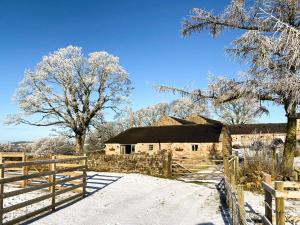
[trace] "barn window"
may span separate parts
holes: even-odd
[[[153,150],[153,145],[151,143],[148,147],[148,150],[151,151]]]
[[[194,144],[192,144],[192,151],[198,151],[198,145]]]

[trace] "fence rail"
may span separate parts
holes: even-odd
[[[48,160],[38,160],[36,161],[0,163],[0,224],[8,225],[11,224],[15,224],[40,214],[49,211],[54,211],[57,207],[86,195],[87,157],[85,156],[80,157],[52,156],[52,158]],[[52,200],[50,204],[46,206],[13,219],[4,221],[4,215],[14,211],[48,199]],[[4,207],[4,203],[5,199],[40,190],[48,189],[49,193],[30,199],[24,201],[10,206]],[[18,181],[23,182],[22,188],[4,193],[4,187]],[[21,168],[22,174],[6,177],[6,172],[11,170],[11,168]],[[28,169],[31,166],[42,166],[47,166],[48,169],[40,172],[33,171],[33,172]],[[76,192],[77,193],[58,201],[56,197],[69,192]],[[33,179],[39,179],[40,182],[32,182]],[[7,156],[11,157],[12,155]]]

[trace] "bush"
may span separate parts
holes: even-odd
[[[238,178],[239,183],[245,185],[245,189],[255,191],[262,191],[261,184],[264,178],[264,173],[269,173],[273,178],[280,179],[279,169],[280,167],[280,163],[282,159],[283,146],[277,147],[276,149],[273,145],[268,145],[257,143],[252,148],[245,150],[244,155],[244,160],[240,167],[239,176],[239,180]],[[275,160],[275,152],[278,156],[277,163]]]

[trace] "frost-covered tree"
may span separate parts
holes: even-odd
[[[120,124],[114,122],[111,122],[107,123],[101,124],[92,131],[87,137],[85,148],[88,151],[92,151],[103,150],[105,146],[104,142],[115,136],[122,131],[122,126],[121,128]]]
[[[118,118],[116,122],[122,127],[122,131],[132,127],[135,127],[150,126],[159,120],[162,116],[170,114],[169,113],[169,104],[167,103],[159,103],[154,105],[134,111],[132,109],[128,109],[124,111],[123,112]]]
[[[30,145],[31,152],[35,154],[37,156],[45,156],[51,154],[73,154],[74,152],[74,143],[67,138],[65,137],[57,137],[53,138],[43,138],[38,140]]]
[[[227,50],[233,57],[246,62],[249,66],[248,74],[238,77],[238,79],[227,79],[223,77],[214,79],[210,84],[208,90],[183,91],[175,88],[165,87],[160,87],[161,91],[167,90],[176,91],[198,98],[207,98],[212,99],[215,105],[219,105],[240,98],[248,100],[256,99],[258,101],[270,101],[275,104],[283,105],[287,119],[287,135],[284,148],[284,153],[282,167],[282,171],[287,174],[291,173],[293,166],[293,160],[296,147],[296,108],[300,101],[300,88],[299,71],[300,65],[299,24],[299,7],[298,0],[256,0],[252,1],[238,0],[233,0],[220,15],[216,15],[209,11],[197,8],[193,9],[192,14],[184,23],[182,32],[184,36],[204,31],[208,31],[214,38],[224,30],[237,30],[244,31],[243,34],[233,41],[233,45]]]
[[[169,107],[168,103],[160,103],[153,105],[143,109],[139,110],[135,113],[139,122],[140,126],[150,126],[152,125],[159,120],[162,116],[167,115],[168,115],[169,111]]]
[[[192,101],[192,99],[188,97],[182,97],[184,98],[177,99],[170,103],[169,108],[169,115],[171,115],[178,118],[184,119],[192,115],[208,115],[209,113],[208,106],[206,101],[202,99],[199,100],[202,102],[196,102]]]
[[[184,119],[185,118],[191,115],[197,114],[198,115],[208,115],[208,109],[207,104],[205,100],[199,100],[202,102],[198,103],[193,102],[189,97],[185,97],[173,101],[170,103],[164,103],[164,102],[153,105],[134,111],[130,109],[125,110],[118,118],[116,122],[119,124],[119,128],[123,131],[132,127],[150,126],[156,123],[161,117],[166,116],[172,116]]]
[[[127,73],[119,63],[119,58],[104,52],[94,52],[85,57],[80,47],[69,46],[60,49],[43,57],[42,61],[37,64],[34,70],[26,70],[25,76],[15,94],[15,100],[20,108],[21,112],[11,117],[9,121],[16,124],[21,123],[38,126],[51,126],[55,125],[71,131],[72,135],[76,140],[76,153],[82,153],[84,144],[85,137],[90,126],[101,119],[103,115],[103,111],[108,109],[115,110],[127,97],[131,89],[131,83]]]
[[[239,124],[245,124],[249,123],[254,122],[256,118],[260,117],[263,113],[267,113],[266,111],[262,111],[261,107],[255,99],[251,100],[242,98],[236,100],[228,102],[215,106],[214,110],[216,114],[223,123],[228,124],[234,125]]]

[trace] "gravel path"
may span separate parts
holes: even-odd
[[[88,183],[90,195],[84,199],[76,203],[44,217],[30,224],[57,225],[65,224],[80,225],[148,225],[214,225],[225,224],[220,209],[219,193],[213,185],[199,185],[173,180],[157,178],[138,174],[100,173],[90,172]]]

